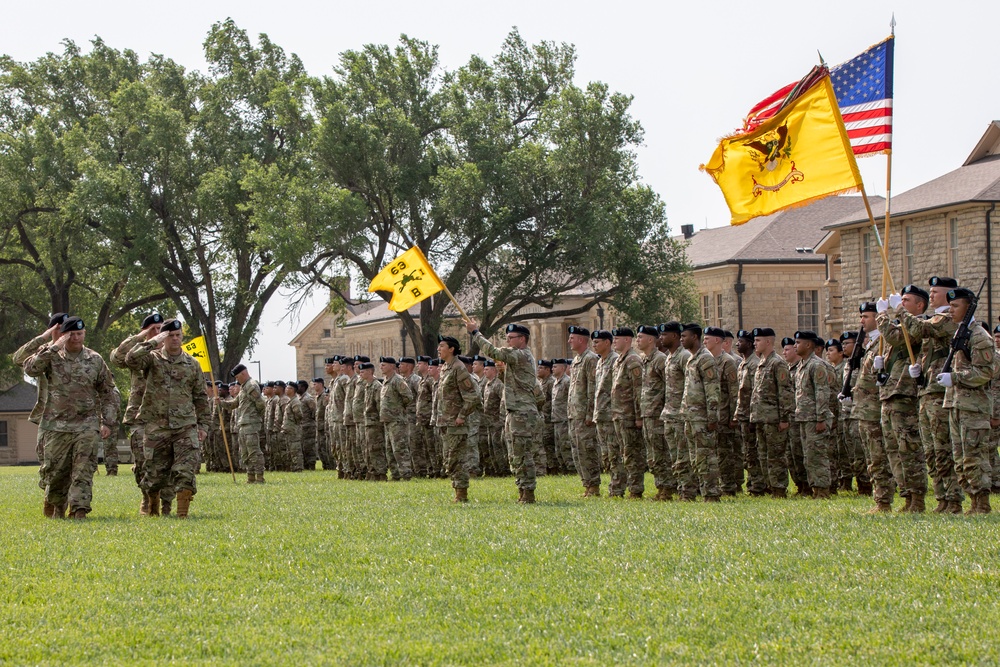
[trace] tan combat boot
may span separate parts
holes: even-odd
[[[979,502],[975,514],[987,515],[991,513],[990,494],[990,490],[986,490],[979,493]]]
[[[266,482],[265,481],[263,473],[260,473],[256,474],[256,479],[258,484],[263,484]]]
[[[46,499],[43,503],[43,515],[48,518],[54,518],[55,512],[55,506],[48,501]]]
[[[883,513],[891,513],[892,511],[891,502],[878,502],[875,507],[871,508],[867,513],[873,515]]]
[[[160,516],[160,493],[158,492],[147,494],[149,509],[148,516]]]
[[[920,514],[925,512],[925,494],[921,493],[912,493],[910,505],[908,512]]]
[[[944,513],[956,515],[961,515],[963,512],[962,505],[962,501],[958,500],[952,500],[947,502],[947,506],[943,512]]]
[[[964,516],[970,516],[976,514],[978,509],[979,501],[979,494],[970,494],[971,504],[970,508],[964,512]]]
[[[246,483],[249,484],[255,484],[256,482],[256,475],[253,473],[247,473],[247,479]]]
[[[468,503],[468,488],[455,488],[455,497],[453,502],[458,503]]]
[[[524,504],[533,504],[536,502],[535,498],[535,494],[533,489],[524,489],[523,492],[522,498],[520,502]]]
[[[160,512],[163,517],[171,516],[172,506],[172,500],[162,499],[160,506],[161,508]]]
[[[938,499],[938,503],[936,507],[931,511],[934,513],[945,513],[948,509],[949,505],[949,501],[943,499]]]
[[[140,516],[150,516],[150,501],[149,496],[146,492],[142,492],[142,499],[140,505]]]
[[[897,510],[896,509],[897,513],[909,513],[911,505],[913,496],[912,492],[911,494],[905,497],[905,502],[903,506]]]
[[[78,520],[82,520],[86,519],[87,511],[83,509],[78,509],[72,514],[72,518]]]
[[[177,493],[176,497],[177,505],[177,516],[179,519],[183,519],[187,518],[190,504],[192,499],[193,493],[190,489],[183,489]]]

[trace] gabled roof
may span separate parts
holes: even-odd
[[[969,157],[961,167],[892,198],[891,214],[894,218],[967,203],[982,202],[987,203],[1000,201],[1000,121],[993,121]],[[868,222],[867,213],[847,216],[830,224],[827,229],[850,227]],[[876,220],[883,220],[885,213],[884,200],[877,205],[872,199],[872,211]]]
[[[824,236],[824,227],[852,212],[864,209],[861,196],[837,196],[820,200],[806,206],[786,210],[764,217],[754,219],[742,225],[722,227],[699,231],[688,241],[687,256],[692,268],[696,269],[741,262],[754,263],[820,263],[825,260],[809,252],[799,251],[805,248],[812,249]],[[869,198],[880,203],[882,198]]]
[[[21,381],[5,391],[0,392],[0,412],[6,413],[29,412],[32,410],[36,402],[37,394],[37,388],[33,385]]]

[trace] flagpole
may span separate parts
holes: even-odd
[[[442,280],[442,285],[446,294],[458,310],[465,322],[469,322],[471,321],[469,317],[455,298],[443,281]]]
[[[223,412],[221,402],[217,403],[220,427],[230,469],[234,483],[237,483],[228,441],[226,434],[222,413]],[[215,386],[214,374],[210,366],[209,373],[214,388]],[[218,393],[217,386],[216,388],[216,393]]]
[[[883,265],[883,276],[888,279],[883,281],[883,299],[885,298],[887,281],[893,293],[897,292],[889,268],[885,247],[871,208],[869,200],[862,181],[860,185],[860,189],[868,217],[875,234]],[[901,325],[900,328],[902,332],[909,356],[911,365],[916,363],[911,341],[907,328]]]

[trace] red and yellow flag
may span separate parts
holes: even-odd
[[[825,197],[860,190],[862,182],[827,71],[821,77],[775,115],[751,131],[723,139],[708,162],[700,167],[710,175],[721,189],[732,215],[732,225],[741,224],[755,217],[768,215],[789,207],[806,204]]]
[[[434,294],[444,290],[444,285],[418,246],[413,246],[394,260],[370,281],[368,292],[391,291],[393,295],[388,305],[389,309],[398,312],[404,311]]]

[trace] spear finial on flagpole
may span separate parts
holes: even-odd
[[[821,66],[826,67],[826,63],[820,51],[817,48],[817,54],[818,54]]]
[[[896,25],[895,16],[894,18],[894,13],[893,11],[891,18],[890,25],[891,33],[890,31],[891,36],[894,36],[894,29]]]

